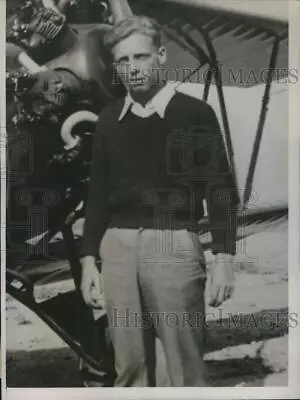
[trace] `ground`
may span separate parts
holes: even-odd
[[[288,382],[288,346],[287,325],[288,289],[288,253],[287,222],[284,222],[247,238],[239,248],[236,265],[236,285],[233,297],[222,305],[218,310],[208,307],[207,329],[208,339],[208,347],[205,357],[209,373],[213,386],[286,386]],[[8,295],[7,300],[7,386],[12,387],[81,387],[78,356],[67,347],[65,343],[29,310]],[[36,289],[37,299],[42,299],[52,295],[55,291],[66,290],[73,284],[69,279],[56,284],[43,285]],[[162,350],[158,342],[158,386],[168,385],[165,371],[165,362]],[[211,255],[207,252],[208,267]]]

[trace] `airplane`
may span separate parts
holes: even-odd
[[[7,252],[6,289],[9,294],[33,311],[79,355],[84,385],[95,378],[100,386],[111,386],[114,375],[113,354],[107,337],[105,312],[95,321],[92,311],[85,305],[80,292],[81,269],[79,251],[89,178],[89,167],[93,132],[99,111],[113,98],[124,95],[125,90],[120,83],[112,84],[112,78],[115,72],[109,55],[103,44],[103,35],[117,22],[133,14],[152,16],[162,25],[169,55],[167,70],[183,83],[177,89],[192,92],[194,96],[210,103],[215,109],[220,121],[228,156],[236,182],[240,199],[238,241],[262,231],[266,228],[285,222],[288,216],[286,153],[287,147],[287,84],[295,77],[288,67],[288,15],[286,3],[278,1],[265,9],[259,1],[243,6],[226,1],[184,0],[114,0],[104,1],[58,0],[14,0],[7,3],[6,65],[7,129]],[[36,285],[63,280],[72,276],[75,289],[41,302],[35,301],[34,290]],[[208,250],[210,244],[208,219],[199,220],[199,234]],[[277,190],[270,194],[270,185],[265,185],[267,179]],[[76,317],[69,312],[76,307]],[[282,159],[274,157],[272,150]],[[67,259],[70,265],[60,262]],[[257,125],[252,125],[256,115]]]

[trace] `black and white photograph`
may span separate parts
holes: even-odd
[[[5,78],[6,98],[5,145],[6,167],[5,195],[6,212],[5,277],[5,379],[7,388],[99,388],[99,397],[103,388],[200,388],[267,387],[289,387],[289,335],[300,323],[299,314],[289,307],[290,292],[289,245],[289,88],[299,81],[298,67],[289,63],[289,2],[283,0],[229,1],[210,0],[8,0],[6,4],[6,65]]]

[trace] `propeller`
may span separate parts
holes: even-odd
[[[133,14],[127,0],[110,0],[109,2],[112,15],[113,19],[113,24],[115,25],[122,21],[123,20],[133,15]]]

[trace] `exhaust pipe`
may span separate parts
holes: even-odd
[[[80,140],[80,136],[72,136],[72,131],[77,124],[83,122],[91,122],[96,123],[98,119],[98,115],[90,111],[82,110],[83,111],[78,111],[72,114],[66,119],[62,125],[60,134],[63,141],[65,143],[64,148],[65,150],[69,150],[76,146]],[[87,132],[86,135],[91,134]]]
[[[41,66],[34,61],[22,48],[10,42],[6,42],[6,58],[18,63],[24,67],[32,74],[34,74],[47,69],[47,67],[45,66]]]
[[[32,74],[47,70],[47,67],[38,65],[34,60],[27,55],[27,53],[23,52],[21,52],[18,57],[18,60],[20,63],[22,65]]]

